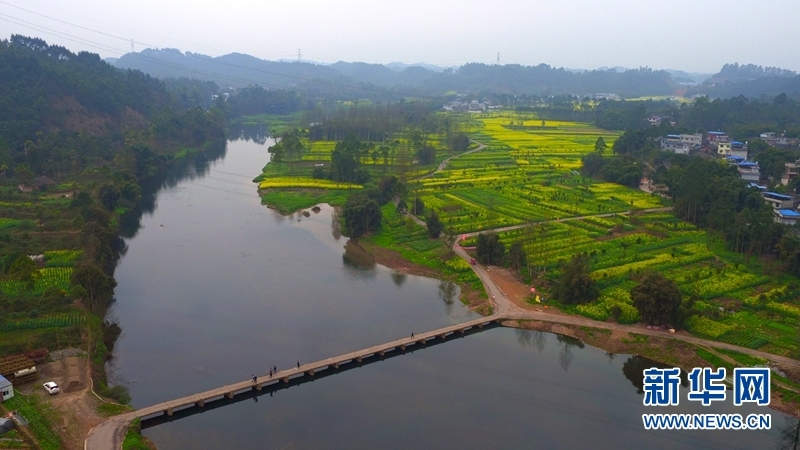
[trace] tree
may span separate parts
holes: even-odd
[[[460,133],[456,135],[451,144],[451,148],[453,153],[459,153],[463,152],[467,150],[469,146],[469,139],[464,133]]]
[[[85,290],[90,309],[96,313],[101,311],[112,297],[114,289],[117,284],[115,280],[102,271],[100,267],[93,263],[87,262],[83,262],[74,269],[71,279],[71,284],[80,286]]]
[[[37,267],[35,262],[26,255],[19,255],[10,266],[8,270],[8,273],[11,278],[23,282],[29,289],[33,287],[36,280],[40,278],[41,274]]]
[[[501,261],[505,252],[505,246],[499,239],[496,233],[490,233],[488,234],[479,234],[477,239],[476,248],[476,253],[478,261],[482,264],[499,264]]]
[[[582,157],[582,167],[581,171],[585,176],[593,177],[601,174],[602,172],[605,160],[601,155],[595,152],[592,152]]]
[[[107,210],[112,211],[115,209],[119,201],[121,194],[120,190],[112,184],[106,183],[101,186],[98,192],[98,196],[100,201]]]
[[[382,216],[380,207],[376,201],[363,193],[360,193],[349,196],[342,209],[342,215],[346,229],[350,237],[359,237],[380,227]]]
[[[30,170],[26,164],[20,164],[16,166],[14,171],[15,177],[20,183],[26,184],[30,184],[34,176],[33,172]]]
[[[429,145],[425,145],[416,152],[416,154],[419,164],[423,165],[427,165],[435,163],[436,152],[435,148]]]
[[[645,323],[659,325],[676,323],[678,310],[682,300],[682,293],[675,282],[656,272],[651,272],[644,276],[639,284],[632,289],[630,295],[636,308]]]
[[[426,220],[427,230],[429,238],[438,238],[442,231],[444,227],[439,218],[437,212],[431,211]]]
[[[554,297],[561,302],[568,304],[574,304],[587,303],[596,300],[599,296],[599,289],[594,279],[591,277],[588,257],[581,255],[577,255],[567,262],[563,267],[552,292]]]
[[[508,260],[512,269],[516,270],[520,270],[523,266],[527,265],[527,256],[523,244],[520,242],[514,242],[509,249],[508,256]]]
[[[607,146],[605,142],[603,137],[602,136],[597,138],[597,140],[594,147],[596,153],[597,152],[600,156],[604,153],[607,148]]]
[[[412,204],[413,208],[412,214],[417,215],[423,214],[424,210],[424,203],[419,197],[415,197],[415,198]]]

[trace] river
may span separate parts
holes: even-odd
[[[439,280],[400,274],[344,250],[347,239],[339,234],[333,209],[324,205],[318,213],[283,216],[261,205],[251,180],[269,159],[266,146],[249,140],[234,140],[219,159],[192,165],[160,187],[139,226],[128,230],[127,249],[114,274],[118,284],[113,315],[124,328],[108,367],[112,378],[129,386],[136,408],[264,374],[274,365],[281,369],[343,353],[477,317],[448,295]],[[144,430],[161,450],[209,448],[660,448],[776,448],[787,418],[778,412],[753,406],[734,407],[730,401],[705,407],[683,398],[679,408],[644,407],[636,383],[641,383],[641,369],[651,363],[625,355],[614,355],[553,334],[496,328],[274,393]],[[642,413],[772,413],[773,427],[768,431],[644,431]]]

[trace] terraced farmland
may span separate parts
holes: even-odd
[[[663,206],[659,198],[615,184],[598,182],[579,175],[582,156],[594,150],[594,143],[601,136],[609,146],[616,138],[616,134],[594,128],[588,125],[569,122],[547,122],[546,128],[512,129],[506,126],[510,119],[498,116],[484,119],[483,126],[474,128],[476,138],[489,145],[486,150],[460,157],[451,161],[443,171],[412,185],[415,194],[421,197],[424,203],[438,212],[446,227],[460,233],[560,218],[592,214],[627,211],[633,208],[645,209]]]

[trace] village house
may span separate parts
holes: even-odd
[[[662,139],[661,137],[660,148],[666,151],[671,151],[677,154],[688,154],[690,149],[689,145],[681,140],[681,135],[668,135]]]
[[[1,375],[0,376],[0,403],[1,403],[9,399],[14,397],[14,391],[11,382]]]
[[[757,162],[750,162],[744,161],[737,164],[737,168],[740,178],[746,181],[753,182],[758,182],[760,179],[760,170],[759,166]]]
[[[699,149],[702,144],[702,134],[680,134],[680,140],[688,145],[692,149]]]
[[[789,209],[777,209],[773,211],[774,215],[774,222],[786,225],[794,225],[800,218],[800,214],[796,211]]]
[[[782,209],[789,209],[794,207],[794,198],[788,195],[771,192],[763,192],[762,196],[767,204],[771,205],[775,210]]]
[[[717,142],[717,154],[721,156],[736,156],[741,157],[746,160],[748,152],[746,143],[735,141],[723,142]]]
[[[781,179],[781,185],[787,186],[797,175],[797,170],[800,165],[800,160],[793,162],[789,162],[785,163],[785,170],[783,175]]]

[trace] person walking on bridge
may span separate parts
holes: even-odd
[[[300,364],[298,360],[297,362],[297,368],[299,369],[300,368]]]
[[[257,383],[257,378],[255,374],[252,374],[252,380],[254,384]]]

